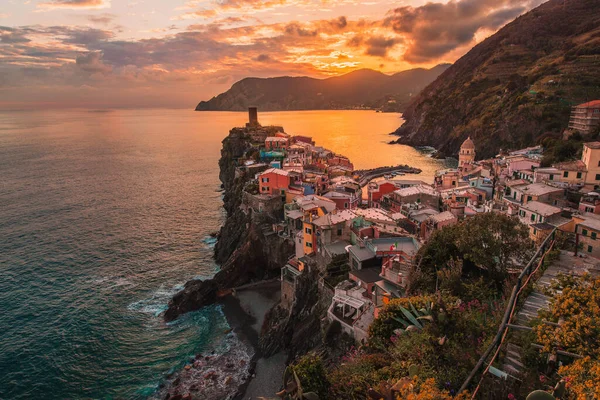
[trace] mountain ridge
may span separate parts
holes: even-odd
[[[492,157],[501,149],[521,147],[535,144],[548,134],[558,135],[567,127],[571,106],[600,97],[600,13],[593,11],[600,9],[600,0],[551,0],[519,17],[479,44],[453,64],[411,101],[403,116],[406,122],[394,133],[400,137],[398,143],[418,146],[423,145],[435,146],[444,155],[456,155],[462,141],[470,136],[475,142],[479,156]]]
[[[429,69],[419,68],[403,71],[389,75],[370,69],[359,69],[343,75],[323,79],[285,76],[266,78],[247,77],[235,83],[229,90],[207,101],[201,101],[195,111],[244,111],[251,104],[265,111],[296,110],[343,109],[363,107],[378,109],[385,111],[401,111],[411,98],[449,67],[449,64],[441,64]]]

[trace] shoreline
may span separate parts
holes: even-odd
[[[254,399],[260,396],[271,397],[280,390],[283,372],[286,366],[287,355],[282,352],[268,358],[263,358],[259,348],[259,339],[262,326],[266,313],[279,302],[280,290],[280,283],[278,279],[247,285],[221,298],[218,302],[229,326],[225,338],[221,341],[224,351],[220,351],[216,348],[209,349],[192,357],[184,367],[168,376],[153,398],[164,400],[223,399]]]
[[[239,400],[254,399],[259,396],[270,397],[274,396],[276,392],[280,390],[283,372],[286,366],[287,355],[282,352],[267,358],[263,357],[259,347],[258,342],[266,313],[279,302],[280,294],[280,283],[278,279],[248,285],[236,291],[235,295],[228,295],[222,299],[223,312],[231,328],[239,340],[251,346],[254,352],[250,363],[248,379],[239,387],[234,399]]]

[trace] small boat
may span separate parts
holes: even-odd
[[[383,176],[385,177],[384,178],[386,179],[390,179],[394,176],[390,174],[387,174]]]

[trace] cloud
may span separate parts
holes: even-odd
[[[324,77],[347,72],[359,68],[385,69],[390,72],[419,66],[430,67],[442,61],[453,61],[466,52],[484,33],[493,32],[532,4],[527,0],[451,0],[447,3],[428,3],[419,7],[399,7],[376,19],[344,17],[312,19],[307,15],[298,15],[299,20],[279,16],[276,23],[265,23],[244,8],[315,3],[329,4],[332,0],[225,0],[203,21],[184,27],[177,23],[144,31],[155,36],[135,39],[119,37],[106,27],[114,23],[115,15],[107,13],[94,15],[83,13],[76,17],[96,24],[94,28],[79,26],[42,26],[0,27],[0,101],[45,90],[78,99],[82,87],[94,87],[94,93],[109,98],[114,94],[130,100],[138,93],[140,105],[151,100],[163,105],[167,98],[178,103],[211,96],[227,89],[233,82],[248,76],[266,77],[283,75]],[[49,3],[105,5],[106,1],[45,1]],[[192,7],[207,7],[207,0],[195,2]],[[224,7],[237,12],[223,16]],[[148,95],[153,89],[164,96]],[[178,97],[172,93],[187,93]]]
[[[390,27],[393,31],[407,39],[408,46],[404,55],[405,60],[416,63],[428,62],[438,59],[463,46],[473,44],[477,32],[483,29],[494,31],[535,5],[540,2],[534,1],[510,0],[452,0],[447,3],[427,3],[421,7],[404,6],[390,11],[384,22],[384,26]]]
[[[103,56],[102,52],[97,51],[95,52],[90,52],[83,54],[77,56],[76,61],[76,65],[82,70],[87,72],[98,73],[102,73],[106,74],[112,71],[112,67],[104,64],[102,60]]]
[[[46,10],[61,9],[95,9],[110,8],[111,4],[110,0],[50,0],[50,1],[39,3],[37,6],[38,9]]]
[[[381,36],[374,36],[367,39],[365,43],[367,47],[366,46],[365,54],[378,57],[386,57],[389,50],[396,46],[397,44],[402,42],[402,40],[398,38],[388,38]]]
[[[107,25],[114,21],[115,20],[117,16],[115,14],[107,13],[102,13],[104,14],[94,15],[90,15],[86,16],[87,20],[91,21],[90,22],[102,25]]]

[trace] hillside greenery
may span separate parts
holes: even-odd
[[[476,142],[478,157],[491,157],[503,149],[514,149],[537,144],[540,137],[548,133],[560,134],[567,128],[572,106],[594,99],[600,99],[600,15],[597,0],[570,0],[566,6],[564,0],[550,0],[532,11],[518,18],[478,45],[460,59],[422,92],[409,106],[404,114],[406,122],[396,133],[401,136],[400,142],[415,145],[433,145],[447,155],[456,154],[462,142],[469,136]]]

